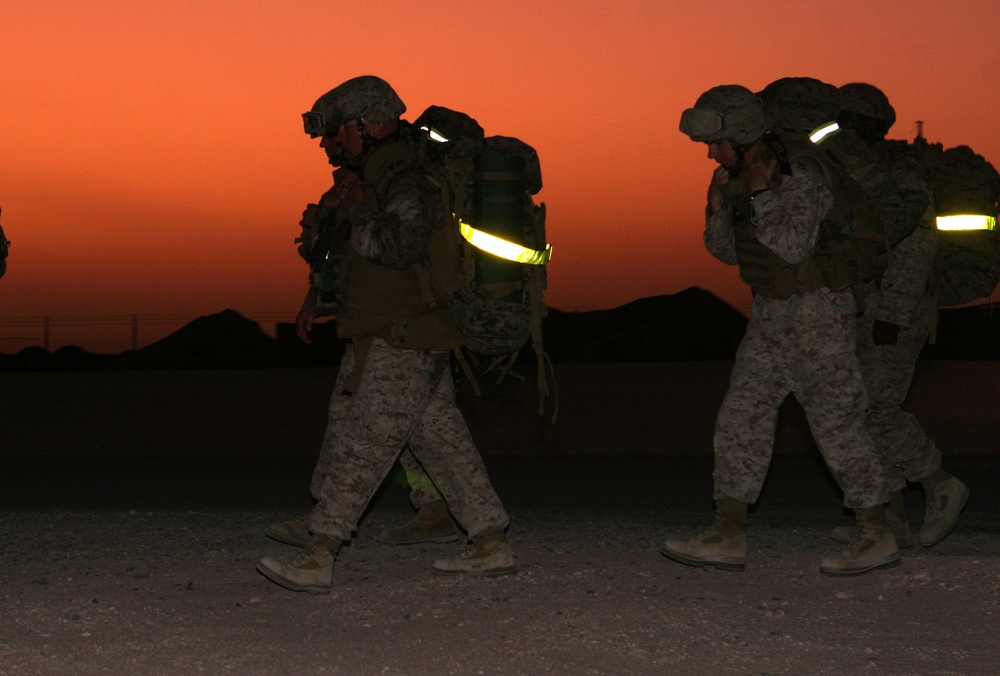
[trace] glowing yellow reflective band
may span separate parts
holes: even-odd
[[[429,138],[436,142],[442,143],[446,143],[450,141],[450,139],[441,134],[439,131],[431,127],[423,126],[420,130],[427,132]]]
[[[953,216],[941,216],[937,217],[937,229],[949,231],[972,230],[996,230],[997,226],[997,220],[994,216],[978,215],[955,215]]]
[[[545,249],[541,251],[528,248],[505,240],[474,228],[463,221],[459,221],[461,234],[465,240],[475,247],[504,259],[521,263],[535,265],[545,264],[551,258],[552,246],[547,244]]]
[[[835,122],[830,122],[815,129],[810,133],[809,138],[814,144],[818,144],[830,135],[839,131],[840,129],[839,125]]]

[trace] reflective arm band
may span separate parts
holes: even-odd
[[[460,220],[460,231],[464,239],[477,248],[504,259],[530,265],[541,265],[546,263],[551,259],[552,246],[547,244],[543,251],[532,249],[513,243],[477,229]]]
[[[839,125],[835,122],[830,122],[815,129],[810,133],[809,137],[812,142],[817,145],[823,141],[824,139],[840,130]]]
[[[441,143],[445,143],[450,142],[450,139],[446,137],[442,134],[436,129],[426,126],[424,126],[419,129],[427,133],[429,139],[436,142]]]
[[[947,231],[988,230],[995,231],[997,227],[997,220],[994,216],[978,215],[955,215],[953,216],[938,216],[936,220],[938,230]]]

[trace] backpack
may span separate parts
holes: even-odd
[[[825,136],[821,141],[814,133],[836,118],[839,107],[836,88],[813,78],[798,77],[776,80],[759,93],[771,131],[765,138],[777,155],[783,174],[787,172],[790,158],[804,155],[818,163],[833,194],[833,206],[823,219],[817,244],[812,258],[825,285],[834,290],[852,289],[861,311],[866,285],[880,277],[887,264],[887,250],[914,230],[915,222],[907,222],[901,227],[894,226],[900,219],[887,219],[871,205],[881,202],[880,196],[892,188],[888,172],[873,153],[856,135],[843,133]]]
[[[938,250],[935,260],[936,284],[940,306],[963,305],[991,295],[1000,281],[1000,234],[997,230],[996,220],[1000,198],[1000,175],[990,163],[966,145],[944,149],[940,143],[930,143],[919,135],[912,144],[921,154],[930,172],[938,224]],[[971,229],[955,224],[957,216],[975,216]]]
[[[432,105],[417,118],[412,127],[420,131],[418,155],[426,165],[430,177],[441,187],[447,215],[445,226],[454,228],[462,238],[462,273],[460,283],[448,293],[448,303],[463,341],[463,346],[477,368],[486,356],[485,373],[500,368],[499,383],[509,373],[522,348],[530,343],[538,366],[539,414],[543,413],[548,392],[545,376],[546,364],[552,366],[543,348],[542,321],[547,312],[543,296],[547,284],[546,265],[552,253],[545,236],[545,206],[531,199],[543,188],[540,166],[536,150],[516,138],[485,135],[481,126],[467,114]],[[459,362],[478,394],[479,390],[463,353],[458,351]],[[508,251],[498,254],[486,249],[498,244]]]

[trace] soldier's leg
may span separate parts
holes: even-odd
[[[811,321],[803,324],[801,361],[796,370],[796,394],[806,413],[810,428],[827,465],[844,493],[844,505],[855,510],[857,521],[855,536],[844,551],[821,562],[820,570],[826,574],[847,575],[856,574],[897,564],[899,557],[898,547],[886,521],[884,506],[888,496],[882,474],[882,464],[876,445],[867,431],[864,418],[868,403],[856,350],[854,303],[847,294],[830,294],[829,296],[817,295],[815,308],[804,307]]]
[[[417,511],[416,515],[405,523],[381,532],[377,538],[383,544],[400,545],[453,542],[461,539],[461,534],[450,513],[447,504],[424,469],[407,446],[400,455],[399,460],[409,486],[411,503]],[[446,373],[445,378],[451,377]]]
[[[441,559],[434,562],[432,569],[438,575],[473,575],[496,576],[515,572],[517,567],[505,532],[509,519],[491,484],[480,454],[474,444],[465,421],[455,403],[454,387],[450,375],[446,374],[440,381],[411,438],[411,448],[443,495],[455,516],[469,534],[472,544],[454,559]]]
[[[782,367],[783,357],[776,336],[770,335],[771,309],[755,303],[755,318],[769,321],[763,325],[752,319],[737,354],[728,390],[717,417],[714,441],[715,461],[714,476],[715,518],[711,528],[688,540],[666,540],[660,546],[660,552],[671,559],[692,566],[710,565],[722,570],[743,570],[746,562],[747,509],[758,497],[769,467],[778,409],[788,390]]]
[[[326,429],[317,460],[310,480],[310,492],[314,500],[318,501],[322,484],[328,472],[336,439],[340,433],[351,406],[351,396],[344,389],[347,376],[354,368],[354,352],[352,343],[348,343],[340,364],[329,403]],[[296,519],[272,524],[265,532],[268,537],[281,543],[304,548],[310,542],[309,522],[309,514]]]
[[[313,537],[309,545],[301,554],[283,559],[266,557],[258,563],[258,570],[274,582],[289,589],[314,593],[329,591],[332,579],[333,559],[340,544],[350,538],[362,513],[394,462],[426,405],[433,385],[442,375],[430,353],[392,349],[377,339],[369,351],[364,371],[340,435],[335,440],[328,471],[320,491],[320,500],[310,515],[309,527]]]

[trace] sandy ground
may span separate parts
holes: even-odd
[[[305,492],[312,456],[275,446],[275,452],[240,455],[239,448],[258,448],[260,433],[246,392],[225,422],[231,444],[214,453],[169,444],[218,436],[218,390],[245,391],[252,379],[243,372],[151,379],[163,391],[143,390],[141,380],[89,378],[85,373],[18,381],[19,399],[0,385],[5,411],[21,410],[0,454],[0,674],[285,673],[398,674],[996,674],[1000,650],[994,645],[1000,607],[1000,458],[984,452],[949,456],[949,468],[971,485],[972,499],[955,534],[933,548],[905,549],[901,566],[853,578],[822,577],[818,560],[839,548],[825,536],[835,526],[848,522],[836,490],[814,452],[805,447],[778,454],[763,496],[751,516],[748,570],[738,573],[690,568],[666,560],[654,548],[665,537],[688,537],[710,520],[709,455],[674,452],[630,454],[628,444],[595,454],[593,444],[563,428],[557,438],[587,452],[511,453],[485,455],[491,476],[512,517],[512,538],[521,572],[499,579],[440,579],[428,571],[434,559],[457,553],[458,545],[391,547],[375,542],[375,534],[411,515],[399,476],[394,474],[375,499],[353,542],[340,553],[331,595],[294,594],[271,584],[253,569],[257,558],[290,550],[262,536],[270,522],[299,516],[310,505]],[[317,415],[301,374],[276,395],[291,400],[286,410]],[[654,407],[641,399],[604,421],[627,439],[636,414]],[[315,429],[292,431],[294,420],[263,419],[276,445],[283,435],[305,444]],[[74,427],[51,418],[62,396],[86,410]],[[104,438],[136,452],[100,455],[83,447],[113,430]],[[923,497],[914,489],[906,494],[911,522],[918,525]],[[643,434],[660,427],[686,427],[663,410]],[[25,400],[49,401],[46,411],[27,420]],[[595,372],[572,375],[604,392],[616,386],[595,379]],[[284,383],[290,375],[257,373],[257,382]],[[161,397],[189,392],[185,401],[170,408]],[[636,381],[622,391],[645,392],[654,386]],[[989,434],[994,416],[978,416]],[[783,444],[793,445],[798,433],[786,431]]]

